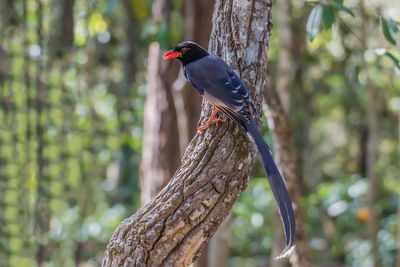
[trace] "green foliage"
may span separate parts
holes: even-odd
[[[307,31],[307,37],[311,42],[320,31],[321,19],[326,29],[330,29],[335,21],[335,13],[339,11],[343,11],[347,13],[353,17],[355,16],[352,10],[344,6],[343,5],[343,1],[331,1],[327,3],[322,3],[318,4],[312,9],[307,21],[306,29]]]
[[[316,5],[311,11],[311,12],[308,19],[306,28],[307,30],[307,35],[309,40],[312,41],[317,34],[318,34],[321,22],[322,15],[323,11],[323,6],[321,5]]]
[[[312,42],[316,36],[320,32],[321,24],[321,19],[323,23],[325,28],[330,29],[335,21],[335,12],[342,11],[350,15],[355,19],[355,15],[353,11],[343,5],[343,1],[332,0],[327,3],[319,2],[311,11],[308,17],[307,24],[306,23],[307,38]],[[399,31],[397,22],[389,18],[381,18],[382,32],[387,41],[396,46],[397,35]],[[397,57],[390,52],[387,52],[383,54],[391,59],[396,67],[399,67],[399,61]],[[348,25],[342,22],[350,32],[351,28],[347,26]]]
[[[381,19],[382,27],[382,31],[385,37],[388,41],[394,45],[396,45],[397,34],[399,30],[398,27],[392,19],[387,18],[383,18]]]
[[[27,0],[26,27],[16,27],[0,23],[3,33],[12,34],[13,38],[0,38],[3,67],[7,68],[7,75],[2,69],[0,75],[0,104],[5,98],[11,107],[0,106],[0,188],[2,192],[0,199],[0,266],[36,266],[40,260],[34,255],[43,252],[41,263],[56,266],[70,266],[82,264],[97,265],[101,262],[100,253],[119,222],[139,207],[138,168],[141,145],[141,134],[130,134],[140,125],[143,111],[144,93],[139,91],[145,79],[139,75],[135,82],[130,82],[129,72],[124,76],[123,68],[127,61],[127,50],[119,49],[126,41],[126,36],[132,33],[123,31],[132,11],[123,8],[119,1],[102,1],[90,4],[86,1],[75,2],[74,40],[75,46],[58,58],[50,53],[55,42],[49,41],[58,29],[49,24],[61,25],[58,9],[59,1],[51,1],[41,6],[35,1]],[[145,49],[141,47],[136,51],[138,61]],[[16,2],[18,12],[23,12],[22,2]],[[81,247],[82,255],[78,259],[75,252]],[[100,40],[99,34],[109,34],[108,38]],[[39,37],[39,22],[44,23],[41,29]],[[140,24],[132,26],[140,28]]]
[[[355,17],[354,12],[350,9],[346,7],[341,3],[336,1],[332,1],[331,3],[333,7],[335,7],[337,10],[346,12],[347,13],[353,17],[353,18]]]
[[[326,28],[330,28],[332,25],[334,21],[334,12],[332,6],[328,5],[324,5],[323,8],[322,15],[322,19]]]
[[[398,58],[394,56],[391,52],[385,52],[385,55],[390,58],[398,69],[400,70],[400,62]]]

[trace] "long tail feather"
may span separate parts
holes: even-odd
[[[253,140],[257,147],[265,170],[267,174],[269,183],[271,187],[274,197],[278,205],[282,220],[286,237],[286,245],[284,249],[276,258],[278,259],[290,256],[290,255],[294,248],[295,244],[295,234],[296,230],[295,225],[295,219],[293,210],[288,192],[284,181],[276,165],[269,148],[262,136],[254,120],[249,124],[245,124],[245,128],[248,134]]]

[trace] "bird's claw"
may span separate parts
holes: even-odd
[[[197,132],[201,131],[206,130],[209,126],[218,122],[222,122],[223,120],[219,118],[217,119],[210,120],[206,122],[203,121],[202,124],[204,124],[204,126],[198,128],[197,131]]]

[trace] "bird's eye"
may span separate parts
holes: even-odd
[[[188,50],[186,49],[188,48],[184,47],[182,48],[181,49],[181,53],[184,53]]]

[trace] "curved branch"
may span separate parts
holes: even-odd
[[[202,247],[215,232],[247,185],[249,175],[254,159],[254,151],[251,143],[245,134],[244,130],[225,118],[225,122],[196,135],[189,145],[184,155],[182,164],[172,179],[154,200],[119,225],[109,242],[103,262],[103,266],[187,266],[198,256]],[[265,86],[267,53],[271,26],[271,1],[256,0],[248,1],[218,0],[215,5],[213,19],[213,30],[209,47],[211,51],[219,55],[227,61],[230,66],[240,74],[242,80],[252,95],[256,106],[260,108],[262,97],[261,89]],[[212,107],[203,102],[202,117],[211,113]]]

